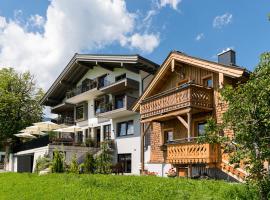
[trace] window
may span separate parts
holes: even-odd
[[[76,120],[79,120],[84,119],[84,105],[79,105],[81,106],[77,106],[76,109]]]
[[[103,126],[104,136],[104,140],[110,140],[111,138],[111,125],[109,124],[110,125],[105,125]]]
[[[119,136],[123,136],[130,135],[134,134],[134,126],[133,121],[129,121],[125,122],[121,122],[117,124],[117,135]]]
[[[198,136],[200,136],[204,135],[205,131],[205,126],[206,122],[201,122],[200,124],[199,122],[197,126]]]
[[[98,84],[100,88],[103,87],[105,87],[107,84],[108,86],[107,81],[106,79],[107,75],[103,75],[103,76],[98,77]]]
[[[126,78],[126,74],[121,74],[123,75],[116,76],[115,79],[116,82],[122,80]]]
[[[118,163],[120,163],[123,169],[124,173],[131,173],[131,154],[118,154]]]
[[[173,141],[174,140],[173,137],[173,131],[171,130],[169,131],[165,131],[164,134],[164,143],[169,143]]]
[[[209,75],[203,78],[203,85],[207,87],[213,87],[213,80],[211,74],[209,77]]]
[[[123,108],[124,106],[125,95],[116,95],[115,98],[115,109]]]
[[[95,102],[95,113],[98,114],[104,112],[105,100],[104,98],[99,98],[101,99],[96,99]]]

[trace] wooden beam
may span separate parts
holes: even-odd
[[[143,174],[145,169],[144,166],[144,159],[145,161],[144,154],[144,147],[145,139],[145,135],[151,126],[151,123],[149,123],[149,124],[146,128],[145,130],[144,123],[141,123],[141,174]]]
[[[188,124],[181,116],[177,116],[178,120],[188,129]]]
[[[110,67],[103,64],[97,62],[97,66],[105,69],[110,71],[114,71],[113,67]]]
[[[187,113],[188,123],[188,141],[190,141],[192,129],[192,116],[191,112],[189,112]]]
[[[189,112],[190,112],[190,110],[192,109],[189,108],[185,109],[178,111],[173,112],[161,115],[159,115],[148,118],[141,120],[141,123],[145,123],[155,121],[159,121],[164,118],[169,117],[173,117],[185,114]]]
[[[175,70],[175,59],[172,59],[171,64],[171,71],[174,72]]]
[[[224,74],[220,72],[219,73],[219,88],[223,88],[224,82]]]
[[[93,69],[93,66],[88,63],[80,61],[75,62],[80,66],[84,68],[91,69]]]
[[[139,74],[139,69],[134,66],[131,66],[127,64],[123,64],[123,67],[130,71],[134,72],[135,73]]]

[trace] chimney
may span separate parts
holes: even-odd
[[[218,54],[218,63],[226,65],[236,65],[236,53],[235,51],[231,49],[228,49]]]

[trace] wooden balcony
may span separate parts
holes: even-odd
[[[189,143],[180,143],[178,144],[167,144],[167,161],[168,163],[177,164],[196,164],[200,163],[207,164],[213,164],[219,162],[219,149],[220,149],[218,144],[211,144],[205,143],[207,144]]]
[[[212,110],[213,106],[213,89],[189,83],[188,83],[158,94],[145,99],[141,104],[140,108],[141,118],[146,118],[164,114],[182,109],[182,108],[191,107],[200,109],[205,110]]]

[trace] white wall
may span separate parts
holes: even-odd
[[[117,154],[125,154],[129,153],[131,154],[132,174],[139,174],[140,172],[140,121],[139,114],[133,114],[135,115],[123,118],[114,119],[113,122],[113,134],[112,138],[115,139],[116,146],[115,159],[115,163],[117,160]],[[117,137],[117,123],[119,122],[128,121],[133,119],[134,123],[134,133],[133,135]]]

